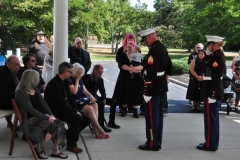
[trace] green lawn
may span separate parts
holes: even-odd
[[[111,54],[111,49],[95,48],[89,48],[88,50],[90,54],[91,58],[91,60],[103,60],[101,61],[107,60],[105,61],[111,60],[115,60],[116,55],[115,54]],[[172,60],[178,60],[182,58],[187,59],[190,53],[185,49],[168,49],[169,54]],[[232,52],[227,52],[229,53],[225,54],[227,62],[228,61],[232,61],[232,59],[236,56],[238,56],[238,53]],[[141,47],[141,50],[143,54],[143,56],[147,54],[148,50],[148,48],[146,47]],[[187,58],[184,58],[185,57]]]
[[[88,50],[90,54],[91,60],[108,61],[115,61],[116,56],[115,54],[111,54],[111,49],[109,48],[88,48]],[[187,49],[168,49],[169,54],[172,60],[173,61],[181,59],[183,61],[187,61],[188,55],[189,57],[190,52],[187,52]],[[228,61],[232,61],[232,60],[234,57],[240,55],[236,52],[227,52],[229,53],[225,54],[227,62]],[[148,52],[148,48],[144,46],[140,48],[144,57]],[[26,54],[25,52],[21,52],[21,55],[25,55]],[[7,58],[7,55],[6,56]],[[183,58],[185,59],[182,59]]]

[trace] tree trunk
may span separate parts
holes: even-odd
[[[186,52],[191,52],[191,46],[188,46],[188,51]]]
[[[119,32],[117,38],[115,50],[114,54],[115,53],[116,55],[118,48],[118,42],[120,38],[121,32]]]
[[[118,39],[116,43],[115,52],[114,52],[116,55],[118,48]]]
[[[111,52],[113,55],[114,51],[114,44],[113,33],[112,22],[112,18],[111,21],[111,41],[112,45],[111,49],[112,47],[112,52]]]
[[[88,30],[89,26],[87,22],[86,34],[85,41],[85,48],[87,51],[88,47]]]
[[[112,37],[112,48],[111,46],[112,50],[112,55],[114,52],[114,42]]]

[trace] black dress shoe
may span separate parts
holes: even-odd
[[[115,129],[119,129],[121,127],[118,125],[114,123],[116,122],[109,122],[108,125],[108,127],[115,128]]]
[[[156,147],[151,148],[149,147],[145,144],[141,145],[137,148],[139,149],[144,150],[159,151],[161,148],[161,146],[160,145]]]
[[[216,151],[217,149],[206,148],[205,144],[199,143],[201,144],[197,145],[197,149],[201,150],[210,151]]]
[[[106,127],[102,127],[105,132],[108,133],[112,131],[112,130]]]
[[[199,145],[205,145],[205,143],[199,143]]]
[[[133,114],[134,118],[139,118],[139,116],[138,112],[136,108],[133,108]]]
[[[142,110],[139,115],[145,115],[145,114]]]
[[[121,117],[125,117],[127,114],[127,107],[123,107],[122,114],[121,112]]]

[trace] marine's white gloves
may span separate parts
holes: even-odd
[[[151,96],[147,96],[143,95],[144,99],[146,102],[147,104],[148,102],[151,98]]]
[[[208,103],[215,103],[216,101],[216,99],[212,99],[208,97]]]

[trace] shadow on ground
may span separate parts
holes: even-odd
[[[169,113],[199,113],[203,113],[203,105],[201,105],[201,110],[200,112],[198,111],[192,111],[191,108],[191,104],[186,100],[175,100],[169,99],[168,102],[169,110],[168,108]],[[226,105],[222,104],[221,109],[220,107],[220,111],[226,112]],[[105,113],[110,113],[110,109],[109,107],[105,107]],[[230,112],[233,112],[240,113],[240,111],[233,110]],[[119,109],[119,107],[116,107],[116,113],[118,113]],[[139,111],[140,113],[140,110]]]

